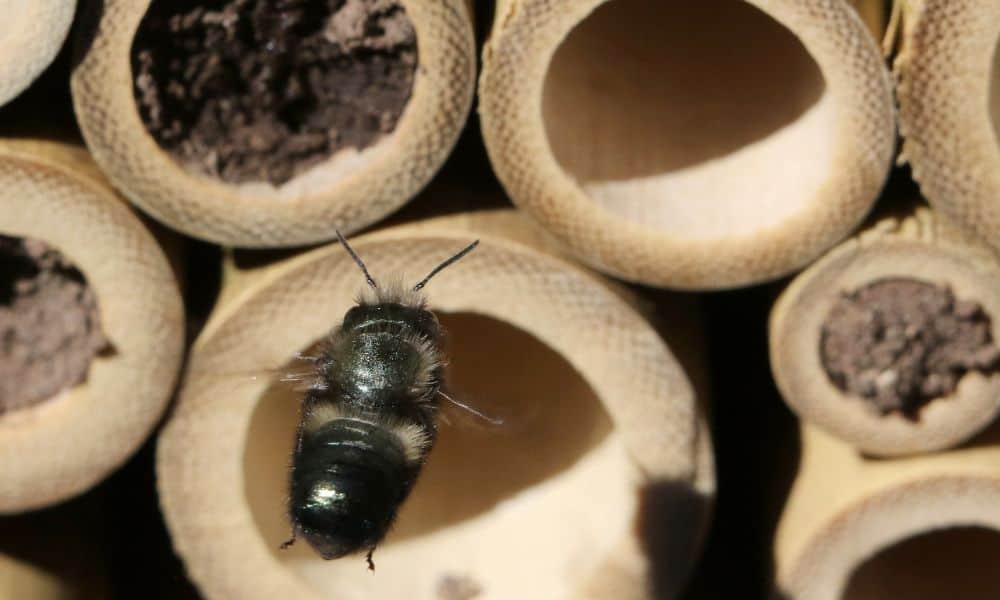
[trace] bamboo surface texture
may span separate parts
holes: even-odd
[[[1000,97],[997,87],[1000,82],[996,48],[1000,33],[1000,2],[993,0],[900,0],[902,20],[894,66],[897,79],[900,130],[903,137],[902,160],[908,162],[923,193],[935,208],[970,234],[997,248],[1000,244],[1000,148],[997,141],[997,123],[1000,116]]]
[[[65,41],[71,25],[76,7],[76,0],[0,0],[0,14],[6,15],[0,24],[0,106],[14,98],[30,85],[53,60]]]
[[[341,246],[331,245],[246,275],[228,271],[223,300],[196,343],[177,409],[159,442],[157,465],[161,502],[176,549],[202,593],[209,598],[443,598],[450,586],[473,585],[482,598],[606,598],[610,589],[619,598],[674,597],[696,556],[714,487],[711,451],[691,379],[674,357],[685,348],[670,348],[619,292],[600,279],[548,253],[542,233],[510,210],[421,221],[365,235],[351,242],[377,278],[401,270],[414,279],[474,237],[483,241],[473,253],[442,273],[427,287],[430,301],[448,332],[449,389],[473,401],[492,397],[510,416],[500,431],[447,425],[389,540],[375,551],[376,576],[366,571],[362,556],[324,562],[302,543],[285,552],[277,548],[289,533],[284,500],[298,408],[297,396],[267,380],[224,376],[284,365],[339,323],[364,280]]]
[[[163,223],[190,235],[222,244],[246,247],[266,247],[299,245],[333,238],[336,227],[348,234],[371,224],[403,205],[430,180],[452,148],[467,117],[474,90],[476,61],[470,7],[462,0],[435,2],[400,0],[416,32],[419,60],[411,96],[394,131],[362,151],[344,150],[277,187],[269,183],[230,183],[188,170],[157,144],[143,123],[134,98],[130,54],[136,32],[151,1],[106,0],[93,38],[71,80],[76,115],[90,150],[110,179],[131,201]]]
[[[835,303],[844,295],[878,281],[893,278],[908,278],[949,288],[957,299],[979,303],[991,318],[992,339],[1000,337],[1000,326],[995,315],[1000,315],[1000,268],[991,254],[965,243],[960,235],[923,207],[907,216],[886,218],[837,247],[796,278],[782,294],[771,313],[769,339],[772,369],[783,398],[801,418],[865,452],[885,456],[940,450],[966,441],[994,420],[1000,408],[1000,379],[973,371],[964,375],[953,393],[936,399],[921,408],[917,419],[908,418],[899,413],[880,414],[865,400],[840,390],[826,373],[820,351],[823,326]]]
[[[37,239],[57,248],[79,268],[96,296],[101,326],[112,351],[94,357],[85,382],[39,404],[0,414],[0,514],[23,511],[49,505],[88,489],[122,464],[145,439],[158,420],[171,393],[182,359],[184,330],[183,309],[176,281],[166,258],[151,234],[105,181],[82,149],[48,142],[21,142],[0,143],[0,234]]]
[[[806,424],[802,429],[802,452],[799,473],[779,524],[775,549],[780,593],[776,598],[787,600],[874,600],[888,598],[957,598],[983,600],[995,597],[994,576],[998,556],[997,531],[1000,527],[1000,451],[996,427],[965,447],[935,454],[891,460],[864,458],[855,449]],[[919,547],[904,547],[904,540],[920,535]]]
[[[865,217],[881,188],[893,158],[895,129],[890,77],[874,38],[855,10],[842,0],[712,1],[664,5],[643,0],[509,0],[498,2],[492,34],[485,48],[480,84],[482,128],[493,166],[512,199],[586,263],[619,277],[654,285],[692,289],[726,288],[764,281],[802,268],[853,230]],[[863,3],[860,9],[868,16],[878,15]]]

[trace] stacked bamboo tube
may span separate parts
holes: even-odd
[[[407,0],[401,2],[416,33],[419,59],[411,95],[395,130],[362,152],[343,151],[279,186],[264,182],[230,183],[188,169],[157,144],[143,122],[135,98],[131,54],[138,29],[151,1],[105,0],[93,39],[72,76],[73,98],[80,125],[91,152],[112,181],[132,202],[159,220],[184,233],[218,243],[246,247],[267,247],[299,245],[332,239],[336,227],[348,234],[372,224],[402,206],[424,187],[443,162],[456,141],[471,104],[475,78],[475,51],[469,4],[461,0],[430,3]]]
[[[890,78],[875,41],[856,12],[841,0],[793,0],[770,2],[723,0],[663,4],[636,0],[569,0],[555,4],[541,0],[498,1],[493,33],[486,47],[480,88],[483,131],[493,164],[512,200],[541,223],[582,261],[616,276],[653,285],[692,289],[726,288],[766,281],[801,268],[851,232],[869,212],[888,172],[894,149],[894,115]]]
[[[802,454],[799,477],[788,500],[777,534],[775,553],[781,598],[809,600],[870,600],[893,597],[986,599],[996,596],[993,581],[1000,525],[1000,476],[996,428],[966,447],[934,454],[887,461],[862,457],[850,446],[806,424],[802,430]],[[919,544],[920,553],[915,555],[913,544]]]
[[[6,16],[0,26],[0,57],[4,57],[0,66],[0,107],[17,96],[50,64],[62,46],[70,28],[76,7],[76,0],[4,0],[0,5],[0,11]]]
[[[1000,35],[1000,1],[907,0],[898,2],[899,28],[894,68],[898,80],[897,93],[900,109],[900,128],[903,139],[902,159],[910,164],[923,193],[934,208],[972,236],[996,248],[1000,248],[1000,148],[997,138],[997,124],[1000,117],[1000,97],[996,88],[1000,78],[996,48]]]
[[[88,489],[121,465],[146,438],[167,404],[182,361],[184,332],[183,309],[174,273],[153,236],[104,180],[82,149],[55,143],[21,141],[0,144],[0,234],[42,241],[62,252],[82,272],[97,301],[101,326],[111,351],[93,358],[85,382],[39,404],[0,414],[0,513],[18,512],[50,505]]]
[[[884,456],[899,455],[944,449],[965,441],[994,421],[1000,409],[1000,380],[995,376],[969,372],[954,391],[920,408],[917,419],[899,413],[881,414],[863,399],[837,387],[828,374],[821,353],[824,326],[835,303],[844,295],[878,282],[898,278],[912,280],[949,288],[956,299],[977,302],[992,319],[992,339],[1000,339],[1000,326],[995,317],[1000,314],[1000,268],[993,255],[966,243],[961,235],[926,209],[920,208],[907,215],[888,217],[834,249],[792,282],[775,305],[770,324],[771,359],[776,380],[787,402],[803,419],[868,453]]]
[[[412,498],[408,499],[396,528],[376,554],[377,565],[393,577],[371,577],[357,559],[324,563],[307,548],[277,549],[288,534],[283,496],[297,416],[294,397],[270,380],[220,376],[285,365],[337,324],[363,280],[354,263],[337,244],[250,273],[228,270],[223,302],[196,343],[176,411],[159,443],[158,476],[162,504],[177,549],[202,592],[212,598],[244,597],[439,598],[450,581],[469,581],[491,597],[556,597],[605,598],[609,588],[629,598],[671,597],[680,589],[697,553],[714,486],[711,452],[692,380],[673,355],[687,348],[669,348],[627,300],[627,293],[549,253],[544,235],[511,211],[454,216],[391,228],[359,238],[353,243],[374,274],[422,272],[474,236],[483,241],[477,251],[435,279],[428,293],[451,338],[449,382],[453,391],[505,405],[509,423],[495,432],[446,427]],[[674,523],[667,539],[655,524]],[[530,530],[531,553],[521,549]]]
[[[933,399],[913,417],[878,413],[862,399],[836,388],[820,357],[824,320],[839,297],[877,282],[904,278],[947,288],[957,301],[975,302],[990,320],[990,340],[998,340],[996,320],[1000,304],[995,170],[1000,158],[994,124],[995,50],[1000,31],[996,24],[998,3],[897,1],[886,40],[896,76],[902,150],[899,161],[908,164],[930,206],[879,221],[829,253],[796,279],[782,294],[771,316],[771,356],[775,377],[787,402],[803,418],[801,464],[779,526],[775,547],[778,597],[807,600],[884,598],[993,597],[992,574],[1000,538],[1000,517],[995,510],[1000,474],[995,468],[1000,384],[994,371],[965,373],[953,392]]]

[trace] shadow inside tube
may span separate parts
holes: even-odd
[[[841,598],[845,600],[871,600],[889,598],[906,598],[910,600],[936,600],[942,598],[960,598],[964,600],[982,600],[996,598],[996,565],[1000,563],[1000,532],[982,527],[957,527],[917,535],[882,550],[859,566],[852,575]]]
[[[611,432],[610,421],[593,391],[564,358],[527,333],[494,319],[469,313],[439,314],[447,334],[445,352],[449,362],[446,375],[450,394],[489,412],[501,411],[508,421],[500,426],[478,425],[463,417],[441,425],[439,438],[410,498],[403,505],[397,525],[388,536],[386,544],[429,533],[480,515],[500,502],[571,467]],[[279,555],[277,547],[289,534],[284,498],[287,492],[287,471],[298,414],[297,396],[284,385],[274,385],[261,399],[251,419],[244,459],[246,498],[262,536],[275,554],[283,559],[309,556],[310,550],[302,543]]]
[[[796,36],[759,9],[741,0],[713,0],[663,3],[655,0],[617,0],[603,4],[571,32],[552,58],[544,88],[543,113],[550,145],[561,166],[582,183],[627,180],[676,171],[726,155],[769,136],[797,120],[822,98],[826,86],[819,67]]]

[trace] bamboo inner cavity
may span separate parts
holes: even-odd
[[[906,598],[910,600],[936,600],[942,598],[961,598],[965,600],[983,600],[996,597],[996,566],[1000,561],[1000,533],[994,530],[980,527],[956,527],[916,535],[882,550],[855,569],[842,596],[842,600],[872,600],[888,598]]]
[[[679,237],[709,239],[746,234],[772,226],[799,212],[829,179],[837,128],[834,103],[818,64],[795,35],[765,13],[741,0],[659,3],[648,0],[617,0],[603,4],[573,30],[556,52],[547,72],[543,97],[543,118],[550,146],[561,167],[578,182],[593,201],[614,214]]]
[[[261,536],[278,559],[304,578],[319,595],[340,598],[402,597],[436,599],[456,585],[479,589],[493,597],[557,597],[566,594],[566,568],[585,569],[608,555],[629,526],[635,500],[627,480],[629,463],[607,415],[593,390],[565,359],[530,334],[498,320],[470,313],[438,314],[446,331],[447,393],[485,412],[505,418],[505,424],[496,427],[443,405],[450,424],[441,422],[439,438],[411,496],[403,504],[398,522],[375,554],[376,569],[392,573],[392,577],[370,577],[361,555],[325,563],[303,543],[283,552],[277,548],[291,532],[286,518],[287,470],[298,416],[296,392],[278,384],[265,393],[251,419],[244,458],[245,494]],[[586,548],[586,552],[566,553],[565,547]],[[566,497],[587,498],[567,506]],[[461,572],[453,570],[456,563],[466,565]],[[522,551],[529,539],[533,551]]]

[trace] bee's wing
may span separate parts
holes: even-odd
[[[278,367],[263,367],[245,371],[220,372],[212,374],[212,380],[226,382],[226,386],[231,386],[231,391],[235,391],[242,386],[267,381],[274,386],[282,387],[295,392],[303,392],[315,384],[316,380],[315,363],[316,357],[300,353],[289,363]]]
[[[469,395],[449,389],[439,392],[439,416],[441,421],[448,426],[481,430],[491,434],[514,434],[528,426],[532,416],[526,413],[523,409],[503,399]]]

